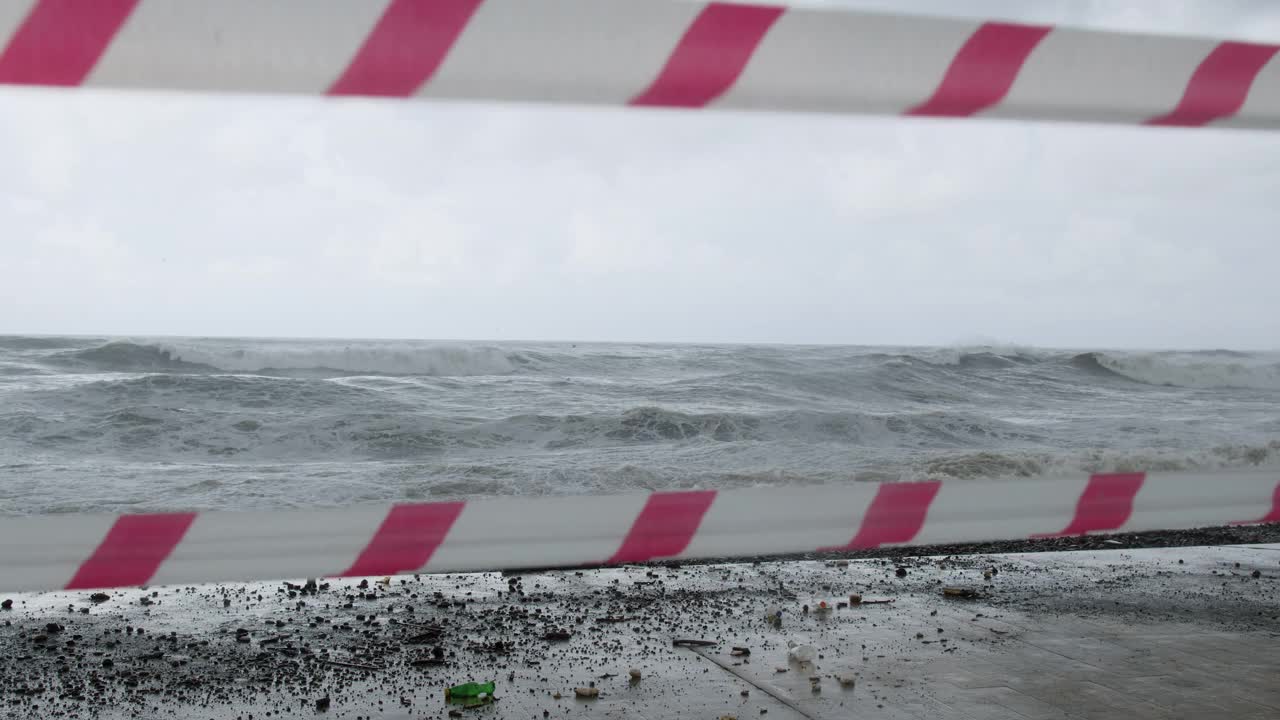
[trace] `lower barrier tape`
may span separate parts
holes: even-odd
[[[78,590],[142,585],[533,568],[600,566],[663,560],[752,557],[816,551],[848,551],[889,546],[921,545],[1280,522],[1280,471],[1214,473],[1122,473],[1017,481],[940,481],[726,490],[661,491],[646,495],[504,498],[303,511],[168,513],[36,516],[0,519],[0,591]]]

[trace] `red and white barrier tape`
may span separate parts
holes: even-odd
[[[615,105],[997,117],[1266,128],[1280,127],[1280,45],[1084,31],[1040,26],[736,4],[624,0],[156,0],[0,0],[0,83],[39,85],[537,101]]]
[[[622,564],[654,560],[746,557],[800,552],[1011,539],[1268,522],[1280,522],[1280,473],[1253,473],[1145,475],[1141,473],[1012,482],[926,482],[716,491],[674,491],[628,496],[494,499],[316,511],[148,514],[113,516],[40,516],[0,520],[0,591],[104,588],[122,586],[242,580]]]

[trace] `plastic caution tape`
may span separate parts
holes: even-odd
[[[40,85],[498,100],[668,107],[994,117],[1267,128],[1280,126],[1280,66],[1276,45],[1075,30],[1043,26],[738,4],[643,0],[94,0],[0,0],[0,83]]]
[[[1024,481],[967,481],[657,492],[647,495],[492,499],[314,511],[138,514],[115,516],[35,516],[0,520],[0,591],[106,588],[131,585],[338,576],[378,576],[402,573],[592,566],[703,558],[736,558],[815,551],[1066,536],[1119,531],[1160,530],[1280,521],[1280,472],[1146,475],[1137,473]]]

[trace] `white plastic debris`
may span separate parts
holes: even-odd
[[[788,658],[793,661],[801,663],[812,663],[817,657],[817,650],[813,645],[808,643],[807,639],[798,637],[788,640]]]

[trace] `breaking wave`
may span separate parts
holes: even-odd
[[[688,413],[653,407],[638,407],[621,412],[580,415],[521,414],[496,419],[468,418],[428,413],[365,389],[276,378],[184,375],[158,375],[79,385],[74,391],[77,414],[0,414],[0,436],[45,450],[76,448],[112,455],[160,457],[207,454],[275,461],[321,457],[384,459],[429,455],[451,449],[481,449],[526,452],[696,444],[729,445],[787,443],[799,448],[816,442],[832,447],[900,448],[971,448],[1036,442],[1040,436],[1019,426],[969,414],[949,412],[891,413],[824,412],[801,410],[754,413]],[[28,396],[33,405],[49,408],[57,391]]]
[[[126,342],[112,342],[93,348],[68,352],[50,359],[52,363],[80,369],[121,372],[216,372],[219,368],[209,365],[184,361],[169,350],[153,345],[142,345]]]
[[[1078,368],[1097,373],[1113,375],[1147,385],[1203,389],[1228,388],[1280,390],[1280,364],[1244,354],[1216,352],[1126,354],[1095,352],[1079,354],[1071,358],[1070,363]]]
[[[117,341],[91,348],[67,352],[50,359],[52,363],[89,370],[125,372],[232,373],[320,376],[369,375],[468,376],[499,375],[512,372],[519,361],[497,347],[452,345],[413,345],[404,343],[327,345],[323,344],[258,344],[246,347],[172,343],[150,344]]]
[[[1171,472],[1200,471],[1264,467],[1280,467],[1280,440],[1259,444],[1223,444],[1204,449],[1185,450],[1175,449],[1093,449],[1070,452],[1049,452],[1037,451],[944,453],[912,465],[905,476],[896,476],[890,479],[924,478],[929,479],[1025,478],[1049,475],[1114,472]]]

